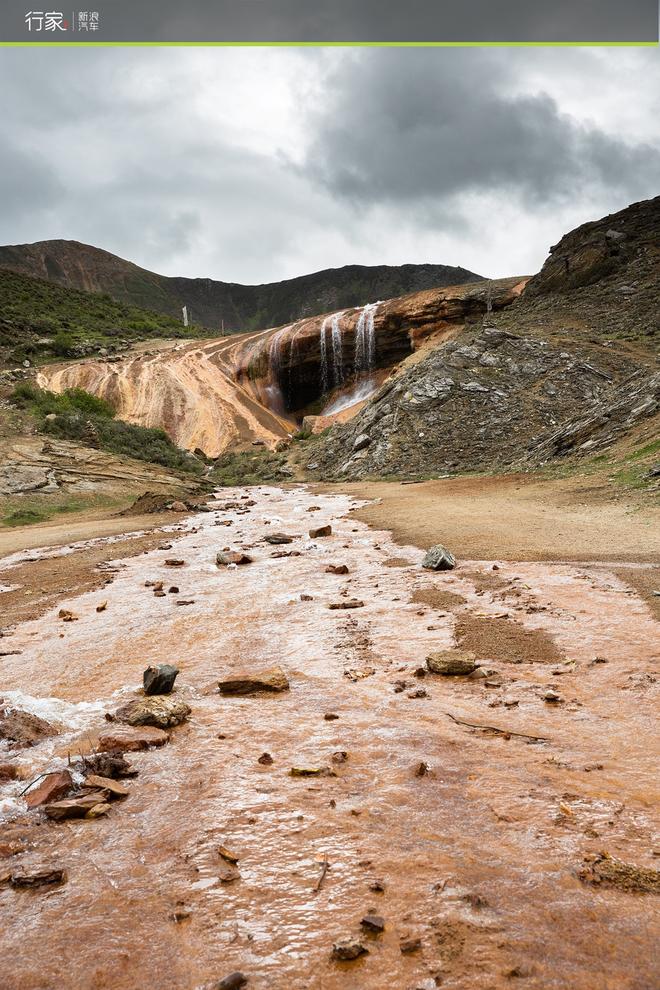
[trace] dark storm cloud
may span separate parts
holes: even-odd
[[[331,99],[312,119],[315,136],[307,161],[307,171],[326,184],[331,191],[359,205],[385,201],[405,203],[428,200],[448,204],[454,196],[495,191],[510,194],[536,205],[578,197],[586,187],[615,188],[631,198],[654,194],[660,172],[660,152],[644,143],[630,145],[595,128],[580,124],[562,112],[556,102],[544,93],[509,95],[512,74],[507,55],[499,51],[446,51],[440,60],[435,51],[402,50],[372,52],[341,67],[327,86]]]
[[[269,281],[344,264],[456,263],[486,273],[532,272],[540,266],[548,246],[571,227],[659,192],[658,51],[510,50],[119,49],[0,49],[3,128],[0,137],[0,244],[65,237],[92,243],[159,272],[247,282]]]

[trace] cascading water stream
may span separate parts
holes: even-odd
[[[339,322],[342,313],[334,314],[331,318],[332,353],[333,359],[333,374],[334,386],[336,387],[342,384],[344,380],[343,365],[342,340],[341,330]]]
[[[354,363],[355,373],[357,377],[370,374],[374,366],[376,351],[374,317],[379,303],[371,303],[364,306],[357,323],[355,334],[355,354]]]
[[[329,383],[329,374],[327,352],[327,331],[330,318],[326,317],[321,324],[320,337],[320,360],[321,382],[321,391],[323,395],[328,391]]]

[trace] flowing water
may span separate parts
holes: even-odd
[[[376,340],[374,319],[379,303],[372,303],[365,306],[361,312],[357,323],[355,337],[355,373],[359,376],[369,375],[374,367],[376,352]]]
[[[342,331],[340,325],[340,319],[343,313],[333,314],[330,319],[331,327],[332,356],[333,376],[333,383],[334,387],[339,387],[344,381],[343,356]]]
[[[575,874],[586,854],[602,849],[637,865],[652,865],[654,684],[648,675],[655,626],[647,606],[603,565],[500,563],[496,581],[490,563],[463,562],[450,574],[427,573],[418,566],[423,554],[353,520],[348,496],[263,488],[249,491],[256,504],[237,511],[243,492],[224,490],[210,513],[193,516],[171,550],[156,550],[122,562],[111,586],[62,603],[79,621],[62,624],[55,609],[1,640],[22,653],[1,658],[3,697],[54,722],[63,733],[17,756],[26,780],[93,748],[104,716],[138,689],[146,665],[174,661],[181,669],[176,690],[192,707],[190,722],[174,730],[168,746],[132,756],[139,775],[107,818],[56,825],[24,810],[19,783],[2,785],[0,844],[22,830],[28,844],[10,865],[62,864],[69,874],[66,885],[30,892],[0,886],[2,990],[208,990],[234,969],[249,976],[248,990],[354,990],[531,987],[541,990],[642,990],[657,985],[659,975],[651,948],[658,915],[653,897],[585,886]],[[458,622],[477,617],[501,622],[503,613],[517,630],[548,634],[565,659],[487,662],[501,672],[492,682],[413,675],[430,651],[452,647]],[[216,684],[228,671],[282,665],[291,687],[283,694],[222,698]],[[331,943],[348,934],[360,937],[370,952],[353,964],[330,961]],[[215,553],[226,546],[247,549],[254,562],[238,568],[216,568]],[[547,738],[544,742],[484,733],[453,721],[447,716]],[[238,854],[240,879],[223,883],[220,844]],[[360,934],[360,919],[373,908],[386,920],[382,936]],[[181,593],[155,599],[146,581],[176,582]],[[436,607],[412,601],[416,588],[451,596]],[[292,777],[291,767],[329,767],[336,776]],[[298,537],[284,549],[261,542],[273,530]],[[549,684],[558,685],[566,703],[553,707],[542,699]],[[311,541],[307,530],[328,522],[331,537]],[[420,938],[418,951],[402,954],[400,937]],[[327,608],[350,598],[365,602],[353,611]],[[348,565],[348,575],[326,573],[328,563]],[[186,563],[175,571],[164,564],[173,554]],[[272,754],[271,766],[257,762],[263,752]],[[293,548],[300,556],[273,556]]]

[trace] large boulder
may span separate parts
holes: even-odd
[[[220,693],[226,695],[243,695],[261,692],[281,692],[289,689],[288,679],[280,667],[276,666],[271,668],[259,671],[243,671],[235,672],[219,681]]]
[[[429,548],[422,562],[422,567],[426,569],[435,570],[452,570],[456,565],[456,559],[452,553],[443,546],[439,544]]]
[[[154,696],[146,698],[134,700],[119,708],[114,714],[114,720],[133,726],[153,726],[160,729],[167,729],[178,725],[187,720],[191,712],[190,706],[181,700],[165,696]]]
[[[169,694],[172,690],[179,670],[176,666],[169,664],[161,664],[157,666],[150,666],[143,672],[143,684],[145,695],[162,695]]]

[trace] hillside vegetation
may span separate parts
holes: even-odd
[[[17,364],[28,358],[31,362],[52,358],[82,356],[104,347],[110,352],[122,349],[131,343],[147,339],[199,336],[202,332],[200,327],[186,328],[172,317],[116,301],[109,296],[61,286],[41,279],[0,269],[0,361]]]
[[[73,388],[57,394],[39,388],[29,383],[22,383],[15,388],[10,398],[14,405],[30,412],[34,417],[40,432],[62,439],[98,448],[107,452],[157,464],[179,471],[201,475],[205,467],[195,456],[177,447],[163,430],[147,428],[116,420],[114,411],[108,403],[78,388]]]

